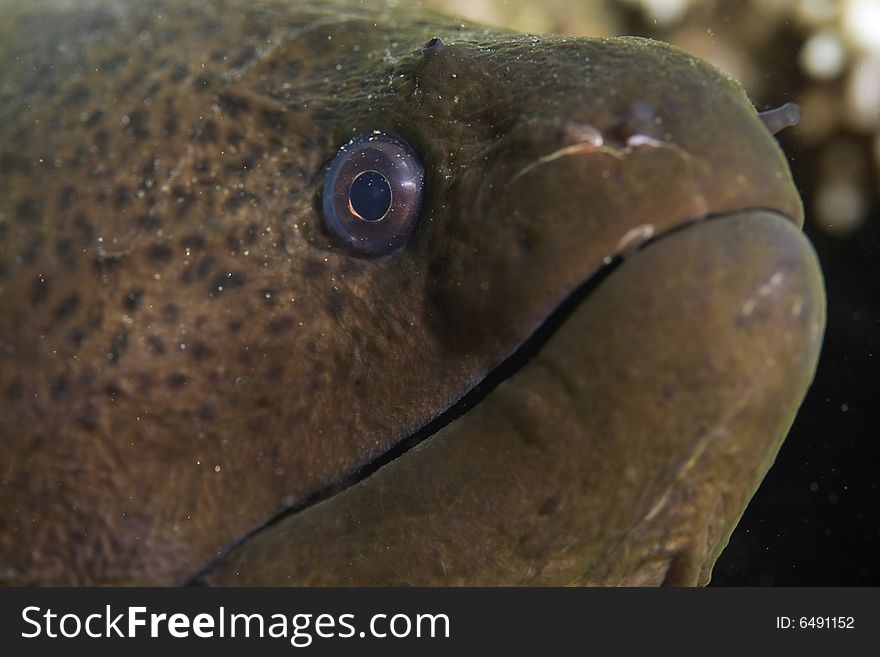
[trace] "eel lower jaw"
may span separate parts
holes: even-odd
[[[628,256],[581,297],[524,363],[469,411],[350,487],[285,517],[251,536],[200,578],[209,584],[457,584],[695,585],[705,583],[726,540],[776,454],[813,375],[824,325],[824,291],[816,257],[800,230],[778,214],[751,209],[696,222],[654,240]]]

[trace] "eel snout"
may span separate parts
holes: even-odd
[[[319,504],[289,516],[253,536],[205,574],[204,582],[215,584],[557,584],[701,584],[709,580],[712,565],[779,448],[812,377],[824,327],[824,290],[817,260],[806,238],[791,222],[774,213],[756,210],[719,216],[667,234],[631,254],[583,301],[533,358],[464,416],[356,485]]]

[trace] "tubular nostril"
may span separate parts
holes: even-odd
[[[636,135],[648,137],[652,139],[662,139],[662,119],[653,105],[646,101],[636,101],[621,114],[619,120],[604,134],[606,143],[618,148],[625,148],[629,143],[631,138]]]
[[[760,118],[768,129],[772,134],[776,134],[786,127],[794,126],[799,122],[800,116],[800,110],[799,105],[789,102],[777,108],[757,113]]]
[[[440,36],[435,36],[428,41],[422,48],[422,52],[426,55],[435,54],[439,53],[445,46],[444,40]]]

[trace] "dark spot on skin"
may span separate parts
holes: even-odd
[[[224,204],[224,210],[230,212],[235,211],[251,200],[257,200],[253,196],[244,192],[239,192],[239,194],[230,197]]]
[[[137,388],[138,392],[142,394],[150,392],[153,387],[153,378],[150,374],[146,373],[139,373],[137,376]]]
[[[195,162],[194,167],[195,171],[202,173],[207,173],[210,168],[210,163],[206,160],[199,160]]]
[[[228,142],[236,146],[240,144],[243,139],[243,137],[241,133],[234,129],[230,129],[227,134],[226,138]]]
[[[196,139],[202,143],[213,143],[217,141],[219,134],[219,130],[216,123],[209,118],[196,133]]]
[[[16,172],[26,174],[32,171],[36,166],[29,160],[13,154],[5,153],[0,153],[0,173],[6,174]]]
[[[205,92],[208,88],[211,82],[211,76],[207,74],[201,74],[194,79],[192,84],[193,88],[197,93],[201,93]]]
[[[98,131],[95,135],[94,140],[95,144],[102,155],[106,155],[108,145],[110,141],[110,134],[107,130],[103,129]]]
[[[157,172],[159,169],[159,161],[158,156],[154,152],[140,168],[141,173],[148,175]]]
[[[71,167],[74,169],[78,169],[87,161],[88,157],[86,152],[83,147],[77,147],[74,153],[73,157],[71,161]]]
[[[259,236],[259,229],[256,224],[250,223],[245,232],[244,239],[245,243],[249,245],[255,244]]]
[[[135,73],[131,77],[120,84],[117,88],[117,93],[122,96],[128,93],[140,84],[144,80],[146,72],[144,69],[137,69]]]
[[[179,309],[174,303],[168,302],[162,307],[162,319],[165,324],[173,324],[178,320],[179,314]]]
[[[175,136],[178,132],[179,126],[176,114],[169,103],[169,107],[165,115],[165,119],[163,123],[163,135],[167,137]]]
[[[70,269],[75,263],[75,257],[73,251],[72,241],[68,238],[62,238],[55,244],[55,253],[59,260],[61,260]]]
[[[166,350],[163,341],[157,335],[152,335],[147,338],[146,342],[147,348],[152,354],[157,355],[163,355]]]
[[[181,240],[181,247],[184,249],[195,250],[203,248],[205,246],[205,242],[204,238],[197,234],[191,234],[183,237]]]
[[[268,378],[271,380],[278,380],[283,372],[283,366],[279,364],[275,364],[270,367],[267,373]]]
[[[215,262],[215,258],[211,255],[207,255],[200,260],[197,266],[196,271],[197,276],[201,281],[207,278],[213,270]]]
[[[127,132],[137,139],[145,139],[150,135],[147,123],[147,114],[142,110],[135,110],[128,113],[128,124],[126,128]]]
[[[222,32],[222,26],[218,22],[209,20],[202,25],[198,32],[199,36],[203,38],[209,38]]]
[[[31,134],[31,130],[23,128],[16,131],[13,136],[13,144],[20,147],[25,145],[29,141]],[[23,169],[24,172],[28,169]]]
[[[516,242],[521,251],[528,253],[533,251],[535,242],[533,232],[527,228],[523,227],[517,230],[515,234],[516,236]]]
[[[62,320],[68,316],[79,306],[80,300],[79,294],[74,292],[63,299],[58,303],[53,312],[53,317],[57,320]]]
[[[114,201],[116,209],[120,209],[128,205],[133,197],[132,191],[128,187],[122,186],[117,186],[114,191]]]
[[[43,303],[48,298],[50,291],[50,287],[48,282],[43,275],[38,275],[32,284],[31,299],[32,304],[36,306]]]
[[[248,105],[246,101],[239,97],[233,97],[225,94],[221,94],[218,100],[218,104],[224,114],[230,118],[237,118],[248,109]]]
[[[83,343],[87,334],[85,330],[80,327],[74,327],[69,333],[67,339],[73,346],[78,347]]]
[[[27,245],[22,252],[22,260],[27,265],[32,265],[36,261],[37,257],[42,249],[45,240],[42,235],[37,235],[30,239]]]
[[[157,230],[161,225],[160,219],[153,215],[142,215],[138,220],[138,224],[140,229],[145,232],[152,232]]]
[[[183,219],[188,213],[192,206],[195,200],[192,193],[180,187],[175,187],[172,191],[177,207],[176,218],[179,220]]]
[[[66,185],[62,190],[59,197],[59,209],[64,210],[68,209],[77,199],[75,188],[71,185]]]
[[[341,295],[335,292],[331,292],[328,298],[325,306],[325,310],[330,317],[337,321],[340,319],[341,311],[344,305]]]
[[[20,381],[16,379],[8,384],[4,392],[6,398],[12,401],[18,400],[22,397],[23,389]]]
[[[172,249],[167,244],[155,244],[148,249],[148,255],[149,259],[157,263],[164,264],[168,263],[171,259],[173,255]]]
[[[18,203],[16,207],[16,214],[19,222],[26,224],[30,224],[37,223],[41,214],[40,207],[36,200],[29,198],[25,198]]]
[[[50,398],[54,401],[58,401],[66,397],[69,388],[67,376],[63,375],[58,375],[50,384]]]
[[[287,118],[281,111],[265,110],[260,113],[261,121],[266,127],[277,130],[283,130],[285,127],[287,122]]]
[[[182,30],[175,28],[172,28],[161,31],[157,36],[157,42],[161,45],[167,45],[172,44],[179,40],[183,34]]]
[[[138,309],[141,303],[144,293],[143,289],[134,289],[127,293],[123,299],[123,306],[127,311],[132,312]]]
[[[70,92],[67,97],[67,103],[72,104],[82,104],[90,98],[91,92],[89,88],[82,84],[77,84]]]
[[[560,501],[558,497],[552,496],[546,499],[539,508],[538,513],[539,516],[545,516],[550,515],[557,511],[560,505]]]
[[[259,434],[265,431],[267,422],[263,413],[250,418],[247,422],[247,428],[249,432]],[[270,405],[269,400],[263,397],[257,399],[254,403],[257,408],[266,408]]]
[[[231,174],[235,174],[242,178],[246,177],[252,170],[254,166],[254,156],[246,156],[236,163],[226,166],[226,171]]]
[[[289,161],[278,163],[277,168],[280,174],[286,179],[301,178],[305,176],[303,169],[298,163]]]
[[[211,350],[202,340],[197,340],[191,345],[190,352],[193,359],[200,362],[212,354]]]
[[[287,332],[293,328],[295,321],[293,317],[287,316],[282,316],[271,319],[266,325],[266,332],[270,335],[276,335]]]
[[[213,422],[216,418],[216,413],[213,407],[205,405],[201,407],[199,411],[199,417],[202,421],[207,422]]]
[[[155,97],[162,85],[158,81],[154,81],[147,89],[143,95],[144,100],[149,100]]]
[[[94,128],[99,125],[102,121],[104,117],[104,112],[101,110],[94,110],[85,121],[85,126],[88,128]]]
[[[339,273],[342,277],[351,276],[356,276],[362,273],[363,269],[362,264],[355,258],[345,257],[340,259]]]
[[[183,387],[187,384],[187,379],[185,375],[179,372],[175,372],[170,374],[169,374],[166,380],[167,383],[170,388],[178,389]]]
[[[210,293],[211,295],[224,293],[222,292],[241,287],[245,284],[246,279],[243,273],[237,271],[235,272],[230,272],[218,275],[213,280],[210,286]]]
[[[304,277],[311,280],[316,279],[321,277],[324,271],[324,267],[322,263],[314,259],[307,259],[303,271]]]
[[[124,397],[124,395],[119,387],[112,383],[110,383],[104,386],[104,393],[110,403],[115,403],[118,397]]]
[[[675,388],[671,386],[664,386],[661,391],[663,398],[668,400],[674,398],[676,393]]]
[[[255,49],[251,47],[246,47],[237,53],[230,65],[234,68],[239,68],[244,66],[253,61],[256,55]]]
[[[444,270],[444,263],[439,259],[433,259],[428,263],[427,270],[427,277],[433,282],[438,282]]]
[[[122,65],[126,63],[127,59],[124,55],[118,54],[106,59],[100,63],[99,68],[106,72],[116,72]]]
[[[114,362],[118,362],[124,354],[127,347],[128,335],[124,332],[116,334],[111,341],[108,353],[108,359]]]
[[[189,75],[189,71],[186,66],[180,65],[172,72],[171,77],[172,82],[179,82],[185,79]]]
[[[243,324],[241,320],[233,319],[228,322],[226,326],[228,332],[233,334],[238,332],[242,328]]]
[[[126,254],[122,253],[112,253],[100,252],[93,258],[93,267],[99,275],[104,276],[113,271],[121,268],[127,260]]]
[[[84,215],[80,214],[74,218],[74,226],[79,233],[81,246],[88,246],[95,240],[95,232],[94,228]]]
[[[95,413],[93,409],[90,408],[86,411],[78,411],[75,415],[75,420],[79,426],[87,431],[92,432],[97,429],[97,423],[94,417]]]

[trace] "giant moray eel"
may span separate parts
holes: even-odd
[[[738,84],[707,64],[665,44],[639,39],[567,39],[495,31],[419,11],[277,0],[87,2],[5,2],[0,32],[0,581],[6,584],[703,584],[744,508],[773,460],[814,372],[824,326],[824,290],[815,254],[800,231],[803,209],[781,150],[767,126],[789,122],[783,113],[760,117]],[[371,138],[392,145],[393,153],[377,164],[372,197],[340,163],[363,154]],[[394,180],[398,160],[407,164],[407,180]]]

